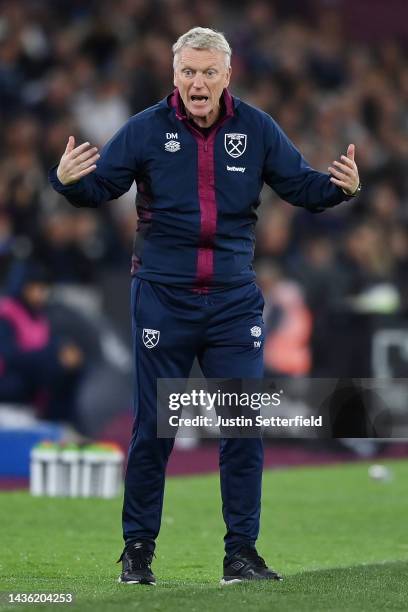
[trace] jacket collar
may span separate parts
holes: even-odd
[[[176,117],[181,120],[188,120],[184,105],[181,98],[178,88],[175,88],[173,92],[164,100],[169,107],[175,109]],[[230,117],[234,116],[234,111],[236,107],[239,103],[239,99],[232,96],[228,90],[229,89],[224,89],[222,95],[222,99],[224,103],[225,109],[225,113],[224,117]]]

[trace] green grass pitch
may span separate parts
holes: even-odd
[[[120,525],[121,500],[103,500],[32,498],[25,492],[0,493],[0,592],[74,592],[76,600],[73,610],[105,611],[113,610],[213,612],[220,611],[347,611],[408,610],[408,531],[407,524],[408,492],[408,461],[387,462],[395,476],[389,483],[369,480],[365,463],[326,467],[267,471],[264,475],[262,526],[258,549],[270,565],[286,576],[283,583],[259,583],[220,587],[219,580],[221,575],[223,526],[220,509],[217,475],[168,479],[162,528],[153,568],[158,579],[157,587],[118,584],[119,565],[114,565],[122,549]],[[35,607],[67,609],[65,605],[55,604]],[[2,609],[14,609],[23,607],[2,605]]]

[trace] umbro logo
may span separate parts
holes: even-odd
[[[260,327],[258,326],[253,326],[250,330],[252,336],[254,337],[258,337],[261,335],[262,331]]]
[[[262,330],[260,326],[254,325],[250,330],[251,336],[257,338],[259,338],[261,336],[262,332]],[[256,340],[252,343],[254,344],[254,348],[261,348],[261,340]]]
[[[181,147],[180,142],[173,140],[169,140],[171,141],[166,142],[164,146],[165,150],[173,153],[178,151]]]
[[[179,141],[178,143],[178,135],[177,131],[176,133],[167,132],[166,135],[166,139],[167,141],[164,146],[165,150],[172,153],[176,152],[181,149],[181,145]]]
[[[234,570],[238,571],[245,566],[245,563],[244,563],[240,561],[235,561],[231,566]]]

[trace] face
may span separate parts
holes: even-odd
[[[47,284],[40,282],[33,281],[28,283],[24,287],[23,292],[23,296],[28,305],[34,310],[38,311],[42,310],[45,306],[48,300],[49,294],[49,288]]]
[[[213,124],[218,118],[220,105],[220,99],[224,88],[228,86],[232,69],[226,67],[226,56],[224,52],[212,49],[196,49],[185,47],[176,55],[176,65],[174,73],[174,83],[179,91],[188,115],[192,117],[197,124],[202,127],[207,127]]]

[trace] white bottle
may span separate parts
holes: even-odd
[[[104,454],[105,461],[104,459],[101,496],[105,498],[112,498],[117,496],[120,491],[120,487],[122,483],[123,465],[124,456],[120,448],[112,447],[112,450],[108,449]]]
[[[32,449],[31,453],[30,474],[30,490],[31,494],[36,496],[43,495],[56,496],[58,493],[58,471],[59,451],[56,444],[49,442],[43,442]]]
[[[102,473],[102,466],[104,459],[96,445],[91,445],[84,448],[82,452],[82,475],[80,488],[82,497],[96,497],[100,496]]]
[[[113,444],[105,443],[91,445],[83,450],[82,459],[82,471],[81,494],[84,497],[96,497],[111,498],[118,495],[122,481],[123,463],[124,456],[120,448]]]
[[[59,490],[59,495],[74,497],[78,497],[80,493],[80,467],[81,453],[78,447],[74,445],[61,448],[60,457]]]

